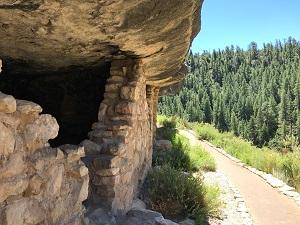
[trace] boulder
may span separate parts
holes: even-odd
[[[42,112],[42,110],[41,106],[35,103],[29,101],[23,100],[17,100],[17,111],[19,111],[19,112],[24,114],[35,113],[37,114]]]
[[[67,155],[67,159],[69,163],[73,162],[78,161],[83,157],[85,156],[85,154],[84,147],[82,147],[74,145],[67,144],[59,147],[59,149],[60,149]]]
[[[59,166],[54,166],[47,171],[47,175],[49,175],[48,181],[46,185],[46,192],[48,196],[58,196],[60,193],[62,184],[64,177],[64,172],[65,170],[63,165],[57,165]]]
[[[154,146],[156,150],[163,150],[167,151],[172,149],[172,145],[171,141],[167,140],[156,140],[155,145],[156,146]]]
[[[42,178],[40,176],[36,175],[34,176],[30,179],[28,187],[26,191],[26,194],[29,195],[38,195],[40,193],[42,184],[44,183]]]
[[[178,223],[173,222],[173,221],[166,219],[165,220],[166,224],[169,225],[178,225]]]
[[[36,144],[41,143],[43,144],[48,142],[48,140],[53,139],[58,135],[58,133],[59,127],[55,118],[50,115],[46,114],[40,116],[35,120],[31,123],[26,126],[24,133],[24,138],[27,145],[29,147]]]
[[[191,219],[187,219],[185,220],[180,222],[179,225],[195,225],[195,221]]]
[[[0,157],[8,156],[9,154],[13,153],[15,145],[15,138],[13,132],[8,128],[1,122],[0,123]]]
[[[133,200],[132,209],[146,209],[146,205],[142,200],[138,199],[135,199]]]
[[[27,188],[28,184],[28,180],[26,179],[18,178],[13,179],[15,180],[9,181],[0,182],[0,203],[7,199],[8,197],[18,195],[23,193]]]
[[[86,215],[86,218],[88,218],[89,225],[117,225],[116,218],[110,213],[105,210],[101,208],[98,208],[94,209],[89,209],[89,210]]]
[[[9,160],[4,161],[0,167],[0,180],[3,179],[13,177],[21,174],[25,172],[26,170],[26,163],[24,160],[24,154],[21,152],[17,152],[10,155]],[[1,146],[1,143],[0,145]],[[0,148],[1,150],[1,147]]]
[[[4,225],[12,225],[43,224],[41,223],[45,218],[45,213],[42,209],[37,201],[33,201],[28,199],[20,199],[22,200],[18,200],[13,203],[8,205],[5,209],[5,216],[6,224]]]
[[[4,94],[5,93],[0,92],[0,112],[8,113],[12,113],[16,111],[17,106],[16,105],[16,100],[13,96]]]
[[[139,225],[143,224],[152,225],[167,225],[163,217],[160,213],[153,211],[145,209],[132,209],[127,213],[127,217],[124,219],[124,223],[121,224],[124,225]]]

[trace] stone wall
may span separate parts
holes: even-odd
[[[152,140],[155,141],[156,130],[157,114],[158,101],[160,90],[160,88],[159,87],[151,86],[147,86],[147,101],[149,108],[150,121],[150,125],[152,132]]]
[[[139,187],[151,166],[153,141],[156,124],[156,113],[159,88],[147,85],[143,74],[143,70],[138,60],[114,60],[111,65],[110,76],[105,87],[104,99],[99,107],[98,122],[94,123],[89,134],[89,140],[84,140],[79,146],[73,145],[63,145],[57,148],[51,148],[48,141],[57,136],[59,127],[55,118],[47,114],[41,114],[42,108],[37,104],[23,100],[17,100],[12,96],[0,93],[0,225],[7,225],[64,224],[83,224],[83,217],[84,209],[82,202],[88,198],[87,205],[104,208],[116,215],[124,214],[131,208],[133,199],[137,195]],[[84,161],[88,167],[89,171],[80,159],[86,155]],[[89,187],[89,174],[91,178]]]
[[[137,192],[139,185],[144,178],[151,165],[153,133],[155,125],[153,116],[156,115],[152,112],[156,109],[154,103],[157,99],[155,88],[148,88],[148,93],[146,90],[146,84],[142,68],[139,67],[139,62],[132,60],[115,60],[111,66],[111,76],[107,81],[104,99],[100,106],[99,113],[99,121],[93,125],[93,129],[89,134],[90,139],[83,141],[82,145],[85,147],[87,157],[85,161],[89,169],[91,180],[90,202],[113,211],[114,214],[121,214],[126,212],[131,207],[133,199]]]
[[[70,224],[74,225],[82,223],[83,208],[82,203],[89,195],[86,205],[106,208],[116,214],[123,214],[129,209],[142,181],[151,165],[152,147],[155,130],[157,103],[159,88],[173,84],[183,79],[184,74],[182,69],[191,41],[199,30],[199,17],[202,0],[173,0],[91,1],[78,0],[74,1],[40,1],[36,4],[31,2],[23,1],[12,4],[0,4],[0,18],[6,21],[0,30],[0,56],[4,61],[4,69],[13,68],[10,74],[51,74],[57,72],[69,71],[72,76],[75,68],[86,71],[93,66],[100,66],[111,62],[110,76],[106,83],[104,98],[99,109],[98,122],[94,123],[89,134],[89,139],[82,141],[79,146],[64,145],[53,149],[47,142],[57,136],[58,126],[56,119],[49,115],[40,115],[42,108],[31,102],[16,100],[11,96],[0,94],[0,225]],[[84,161],[89,171],[79,159],[86,154]],[[53,87],[57,84],[42,84],[38,87],[48,86]],[[69,78],[58,83],[70,83]],[[56,100],[52,97],[51,101],[56,105]],[[73,102],[82,101],[75,97]],[[99,97],[97,106],[103,97]],[[75,105],[79,108],[84,108],[79,104]],[[16,87],[14,80],[11,86]]]
[[[58,148],[51,148],[48,143],[48,139],[52,139],[57,136],[59,127],[56,121],[52,116],[45,114],[41,114],[42,108],[38,105],[34,103],[22,100],[17,100],[13,97],[0,92],[0,225],[35,225],[39,224],[48,225],[75,225],[83,224],[83,217],[84,209],[81,202],[87,198],[88,192],[88,171],[84,164],[79,159],[84,156],[84,151],[83,147],[65,145]]]

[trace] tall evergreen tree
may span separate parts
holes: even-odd
[[[203,118],[203,122],[210,123],[212,122],[212,111],[208,95],[207,94],[206,92],[205,94],[202,101],[203,109],[203,114],[204,112]]]
[[[234,132],[235,135],[239,135],[238,119],[237,118],[234,112],[232,112],[231,115],[230,125],[230,129]]]
[[[279,131],[280,135],[284,138],[287,136],[290,129],[290,124],[291,116],[290,112],[291,108],[290,103],[290,93],[288,85],[288,79],[286,78],[284,78],[283,89],[282,87],[280,103],[279,118]]]
[[[191,51],[188,57],[188,63],[190,67],[188,75],[183,86],[179,92],[173,96],[164,96],[159,99],[159,112],[168,115],[177,115],[192,121],[212,123],[221,131],[225,131],[229,130],[252,141],[259,146],[266,145],[269,143],[279,143],[291,139],[292,136],[298,137],[298,143],[300,144],[299,132],[300,92],[300,43],[293,38],[289,38],[284,42],[278,41],[274,44],[264,44],[262,49],[259,49],[256,43],[252,42],[247,50],[232,46],[210,52],[206,51],[201,54],[193,54]]]
[[[299,143],[300,143],[300,111],[298,111],[298,113],[296,125],[296,136]]]
[[[246,132],[246,138],[247,138],[251,141],[255,143],[256,141],[257,143],[256,131],[254,118],[252,117],[251,117],[247,125]]]

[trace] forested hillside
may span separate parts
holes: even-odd
[[[177,115],[190,121],[213,123],[220,131],[230,131],[251,141],[258,146],[268,145],[286,149],[300,144],[300,42],[290,37],[284,42],[278,41],[274,44],[264,44],[262,49],[258,49],[257,44],[253,41],[247,50],[236,47],[227,47],[223,50],[216,50],[199,54],[190,53],[188,59],[190,70],[188,75],[180,92],[173,96],[165,96],[160,98],[159,105],[159,113],[167,115]]]

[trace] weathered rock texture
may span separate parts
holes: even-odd
[[[66,145],[59,148],[51,148],[48,144],[48,140],[56,137],[59,128],[55,118],[47,114],[39,115],[42,110],[40,106],[34,103],[22,100],[16,100],[11,96],[7,96],[0,92],[0,225],[6,225],[65,224],[82,224],[83,210],[82,202],[87,198],[88,192],[88,170],[79,158],[84,157],[84,149],[81,147]]]
[[[157,97],[154,90],[148,90],[148,95],[146,89],[145,79],[141,74],[143,70],[139,66],[139,62],[134,60],[120,60],[112,62],[111,71],[111,76],[107,81],[104,99],[101,104],[98,117],[99,121],[93,125],[93,131],[89,132],[90,139],[83,142],[87,155],[86,162],[90,170],[91,178],[91,195],[93,203],[100,204],[111,209],[116,213],[120,212],[124,212],[130,208],[139,183],[143,178],[151,165],[152,154],[153,126],[153,109],[157,101]]]
[[[153,140],[156,127],[157,100],[160,90],[181,80],[186,72],[184,61],[192,39],[199,30],[201,0],[74,0],[70,1],[26,0],[0,0],[0,57],[3,61],[2,73],[4,74],[0,84],[8,95],[0,94],[0,225],[75,224],[83,224],[81,219],[84,212],[82,202],[87,198],[88,180],[88,172],[90,177],[89,194],[86,205],[93,207],[101,207],[117,215],[124,214],[131,208],[132,202],[151,164]],[[48,140],[56,137],[60,125],[63,134],[55,144],[79,143],[78,139],[84,139],[79,146],[64,145],[56,148],[49,147]],[[99,82],[99,98],[95,97],[98,81],[87,80],[88,75],[98,71],[90,68],[100,68],[99,75],[104,77]],[[93,121],[86,116],[97,116],[97,110],[93,108],[100,103],[98,121],[94,123],[86,139],[84,134]],[[40,115],[41,107],[31,102],[16,100],[12,95],[22,99],[37,101],[45,109],[47,114]],[[84,160],[89,172],[80,160],[86,151]],[[59,126],[53,117],[48,114],[57,116]],[[96,115],[87,114],[95,110]]]
[[[53,70],[58,70],[64,67],[77,66],[88,67],[93,64],[97,64],[104,60],[112,60],[116,58],[141,58],[145,66],[145,73],[148,83],[166,85],[175,81],[183,76],[181,69],[192,38],[199,30],[199,11],[202,0],[88,0],[57,1],[37,0],[22,0],[18,1],[12,0],[0,0],[0,57],[5,61],[9,60],[25,63],[30,63],[32,70],[46,71]]]

